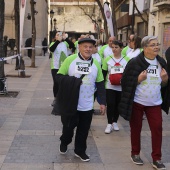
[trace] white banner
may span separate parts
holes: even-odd
[[[21,51],[21,47],[23,44],[23,34],[24,22],[25,14],[26,4],[26,0],[20,0],[20,49]]]
[[[107,23],[109,30],[111,36],[114,36],[113,25],[112,19],[112,15],[107,2],[105,2],[104,5],[104,11],[107,22]]]

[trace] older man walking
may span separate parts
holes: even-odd
[[[105,113],[106,98],[106,94],[104,86],[104,81],[102,73],[101,67],[97,60],[92,58],[93,48],[96,42],[92,39],[88,38],[83,38],[78,41],[79,47],[79,53],[77,53],[68,57],[61,66],[59,70],[57,75],[57,79],[59,84],[59,90],[57,98],[59,105],[59,110],[61,114],[61,120],[63,125],[63,129],[62,134],[60,138],[61,142],[59,150],[61,154],[65,154],[67,151],[67,146],[71,143],[74,132],[74,128],[77,127],[76,131],[75,140],[75,146],[74,153],[75,151],[75,156],[79,158],[83,161],[90,161],[90,159],[86,152],[87,145],[86,142],[92,119],[95,87],[97,87],[98,94],[101,100],[100,105],[101,114]]]

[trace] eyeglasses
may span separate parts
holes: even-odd
[[[148,46],[146,47],[152,47],[150,48],[158,47],[162,44],[159,43],[157,44],[146,45]]]

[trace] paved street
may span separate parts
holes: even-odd
[[[10,77],[7,78],[7,85],[8,91],[19,91],[18,97],[4,97],[0,96],[0,170],[137,170],[152,170],[150,152],[151,154],[151,138],[147,120],[143,120],[142,143],[142,148],[141,157],[144,162],[144,166],[138,166],[133,164],[130,159],[130,139],[129,134],[130,134],[128,122],[120,117],[119,122],[120,131],[105,135],[104,130],[107,123],[106,116],[94,115],[91,128],[88,139],[88,145],[87,154],[90,154],[91,161],[87,163],[84,163],[74,156],[74,142],[68,146],[69,152],[65,155],[60,155],[58,150],[60,142],[59,138],[61,134],[62,126],[60,120],[60,116],[51,115],[52,108],[50,105],[53,99],[52,90],[52,80],[48,56],[36,56],[36,68],[29,68],[31,62],[28,57],[24,57],[26,68],[26,74],[31,76],[26,78]],[[162,152],[163,156],[162,159],[168,170],[170,170],[170,117],[163,113],[163,143]],[[5,64],[5,71],[6,75],[16,75],[19,73],[13,69],[15,69],[15,59],[11,62],[9,59],[8,64]],[[98,104],[95,102],[95,109],[99,108]]]

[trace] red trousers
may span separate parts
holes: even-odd
[[[160,105],[156,106],[145,106],[134,102],[133,105],[132,109],[132,113],[130,122],[131,132],[131,146],[132,148],[131,155],[139,155],[141,147],[141,135],[142,123],[143,115],[145,112],[148,122],[151,132],[152,146],[152,152],[151,154],[153,161],[160,160],[161,160],[162,153],[161,155],[162,137],[162,116],[161,107]]]

